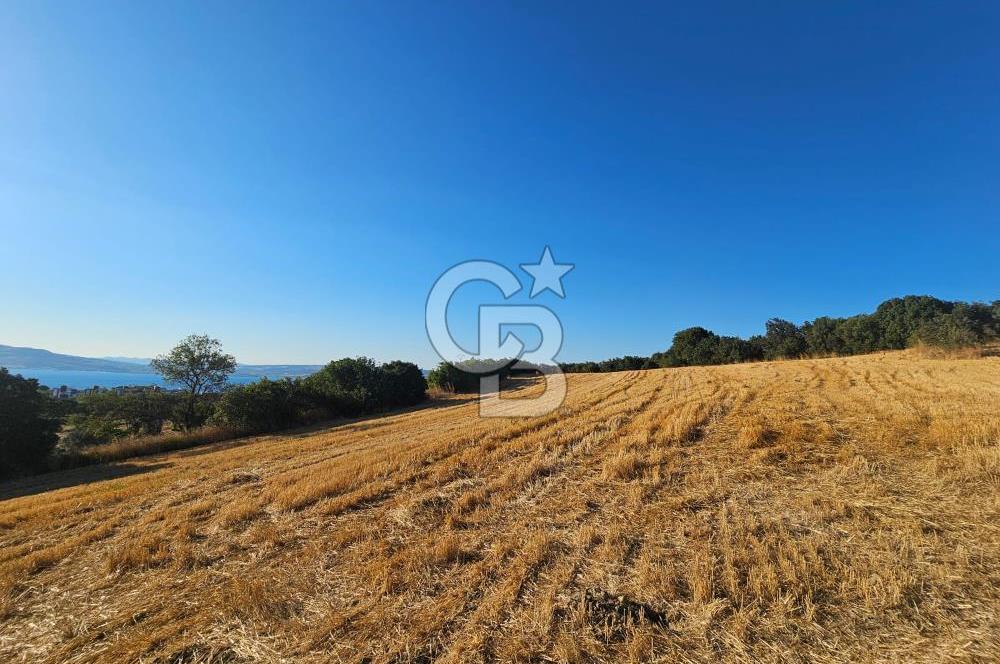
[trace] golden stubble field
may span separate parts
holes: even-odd
[[[1000,654],[1000,359],[936,360],[898,353],[862,357],[596,375],[572,375],[563,409],[532,420],[479,420],[472,401],[440,401],[420,410],[303,433],[264,437],[57,474],[0,488],[0,662],[257,662],[988,661]]]

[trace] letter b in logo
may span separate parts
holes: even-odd
[[[566,392],[566,379],[555,360],[562,343],[562,326],[555,314],[547,307],[540,305],[480,305],[478,321],[479,352],[470,353],[456,342],[448,326],[447,307],[454,293],[464,284],[475,281],[485,281],[498,287],[507,300],[522,289],[517,277],[506,267],[489,261],[470,261],[453,266],[437,280],[429,295],[425,311],[426,328],[432,345],[443,360],[465,371],[482,374],[480,380],[480,415],[486,417],[527,417],[547,414],[562,405]],[[501,360],[515,360],[511,369],[536,369],[542,372],[546,389],[538,396],[513,399],[500,399],[500,376],[488,373],[496,367],[486,362],[465,362],[469,360]],[[524,343],[512,332],[503,333],[506,326],[530,326],[538,330],[542,342],[533,350],[527,351]]]

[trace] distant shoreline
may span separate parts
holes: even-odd
[[[63,385],[76,389],[85,389],[97,386],[104,388],[127,386],[155,386],[175,388],[176,385],[167,384],[157,373],[114,372],[33,368],[9,368],[11,374],[19,374],[27,378],[35,378],[42,385],[52,388],[57,388]],[[262,375],[235,373],[228,379],[231,384],[245,384],[259,380]],[[286,377],[285,375],[267,376],[273,379]]]

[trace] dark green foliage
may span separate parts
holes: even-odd
[[[479,391],[479,377],[462,371],[450,363],[443,361],[429,372],[427,379],[429,386],[444,391],[461,393]]]
[[[790,321],[776,318],[771,318],[766,323],[766,333],[764,339],[764,355],[765,359],[795,358],[801,356],[806,350],[806,340],[803,330]]]
[[[745,339],[719,335],[702,327],[685,328],[676,333],[669,349],[652,355],[640,368],[693,366],[800,357],[807,355],[824,356],[849,355],[904,348],[918,342],[939,346],[954,347],[983,344],[1000,338],[1000,300],[987,304],[943,301],[929,296],[907,296],[884,301],[873,314],[861,314],[846,318],[821,317],[798,326],[787,320],[773,318],[766,322],[766,334]],[[561,365],[566,372],[595,372],[606,370],[618,360],[604,362],[566,363]]]
[[[958,348],[971,346],[977,343],[977,337],[974,332],[963,326],[958,319],[951,315],[942,315],[922,325],[915,334],[915,338],[918,342],[933,346],[945,348]]]
[[[304,380],[304,384],[312,399],[332,413],[351,416],[374,411],[379,402],[379,394],[381,387],[381,378],[378,367],[374,361],[365,357],[346,358],[330,362],[322,369]]]
[[[928,296],[908,296],[883,302],[873,314],[862,314],[846,318],[820,317],[799,327],[789,321],[775,318],[766,322],[766,335],[753,337],[745,341],[736,337],[721,337],[701,327],[688,328],[677,333],[671,348],[650,358],[656,365],[667,367],[714,364],[766,359],[794,358],[809,354],[823,356],[857,354],[904,348],[916,342],[939,346],[956,347],[980,344],[1000,338],[1000,300],[989,305],[978,303],[947,302]]]
[[[603,361],[599,365],[601,372],[632,371],[643,369],[649,359],[644,357],[634,356],[624,356]]]
[[[285,379],[274,381],[264,378],[253,383],[230,387],[223,392],[215,408],[214,420],[223,425],[247,432],[261,432],[274,431],[295,426],[303,422],[308,408],[308,402],[300,380]]]
[[[0,478],[41,471],[46,468],[49,453],[57,442],[57,433],[60,424],[58,418],[54,417],[49,397],[40,390],[37,380],[10,374],[5,368],[0,368]]]
[[[516,361],[507,359],[495,360],[475,360],[471,359],[455,364],[442,362],[428,374],[427,381],[431,386],[445,391],[459,393],[475,393],[480,391],[481,378],[485,376],[498,375],[502,381],[509,376],[511,365]]]
[[[693,327],[678,331],[674,336],[672,345],[662,360],[663,366],[674,367],[709,364],[715,363],[716,355],[716,348],[718,344],[719,336],[713,332],[701,327]]]
[[[885,344],[881,335],[881,329],[876,318],[870,315],[861,314],[848,318],[839,320],[839,332],[844,341],[844,354],[860,354],[890,349]]]
[[[363,358],[336,360],[306,379],[259,380],[253,383],[228,387],[221,393],[203,393],[195,403],[193,411],[189,411],[188,394],[166,393],[151,390],[87,395],[80,398],[80,412],[70,420],[74,427],[68,441],[79,446],[105,443],[124,436],[158,433],[165,420],[177,417],[200,425],[209,421],[239,431],[254,433],[280,430],[323,419],[345,416],[358,416],[391,408],[416,404],[426,398],[426,383],[418,366],[404,362],[392,362],[379,366],[369,359]]]
[[[383,405],[387,407],[394,407],[415,405],[426,399],[427,382],[418,366],[412,363],[400,361],[393,361],[381,365],[382,380],[381,394]]]
[[[882,303],[871,316],[877,330],[877,341],[866,343],[866,347],[878,346],[882,349],[902,349],[908,346],[914,333],[923,325],[939,316],[951,313],[956,304],[928,296],[908,296],[901,298],[893,298]]]
[[[744,340],[738,337],[730,336],[723,336],[718,338],[717,346],[715,352],[715,364],[726,364],[753,361],[763,359],[764,353],[760,337]]]
[[[656,366],[673,367],[735,363],[762,359],[763,353],[759,339],[744,340],[737,337],[718,335],[699,326],[682,330],[676,333],[671,348],[664,353],[655,354],[651,359]]]
[[[337,359],[301,382],[305,396],[315,407],[325,410],[330,416],[354,416],[402,406],[413,405],[426,399],[427,382],[418,367],[412,363],[396,361],[378,365],[368,357]]]
[[[953,348],[976,345],[1000,338],[1000,308],[995,301],[992,305],[977,303],[956,303],[949,313],[939,315],[929,321],[924,322],[913,334],[914,340],[925,344],[949,348]]]
[[[129,391],[121,394],[113,392],[102,392],[87,394],[77,398],[77,412],[70,416],[69,423],[72,428],[67,438],[68,443],[74,445],[88,445],[106,443],[118,438],[130,435],[148,435],[160,433],[165,422],[177,416],[177,411],[181,401],[177,395],[158,390],[143,389]]]
[[[822,356],[844,355],[847,351],[846,343],[841,333],[841,319],[835,319],[828,317],[820,317],[811,322],[804,323],[802,327],[806,345],[806,352],[811,355]]]
[[[601,371],[600,365],[596,362],[590,361],[585,362],[569,363],[561,363],[560,368],[566,373],[597,373]]]
[[[159,356],[151,361],[151,367],[167,381],[185,386],[187,393],[183,408],[175,419],[185,431],[203,424],[211,410],[199,403],[205,394],[219,391],[224,387],[229,376],[236,370],[237,365],[234,356],[222,352],[221,342],[204,335],[191,335],[183,340],[166,355]]]

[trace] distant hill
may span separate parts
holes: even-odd
[[[277,378],[303,376],[311,374],[321,369],[323,365],[251,365],[239,364],[237,370],[237,374],[248,376],[256,376],[261,377],[265,376],[272,379]]]
[[[56,353],[41,349],[0,345],[0,366],[10,369],[38,369],[146,374],[151,373],[148,359],[116,357],[112,358],[90,358]],[[308,375],[320,369],[322,365],[249,365],[239,364],[237,374],[247,376],[264,376],[275,378]]]
[[[150,373],[150,366],[129,362],[96,358],[89,358],[56,353],[47,350],[34,348],[0,345],[0,365],[9,369],[47,369],[77,371],[93,371],[127,373]]]
[[[103,357],[98,359],[119,362],[124,362],[134,364],[147,365],[151,362],[151,358],[141,358],[127,357],[111,356],[109,357]]]

